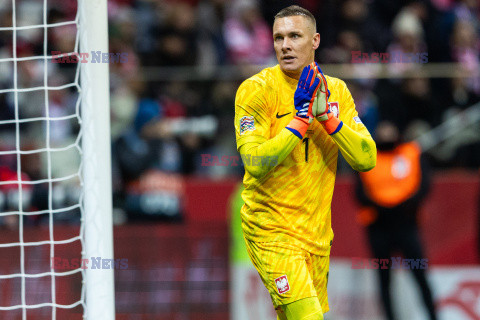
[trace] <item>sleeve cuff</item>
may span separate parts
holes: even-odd
[[[332,135],[336,133],[342,128],[343,124],[343,122],[334,116],[333,115],[332,113],[328,113],[328,120],[324,121],[321,122],[321,123],[329,135]]]
[[[302,139],[304,135],[305,135],[308,128],[309,123],[307,118],[304,120],[298,117],[294,117],[291,121],[287,126],[286,128],[296,135],[298,138]]]

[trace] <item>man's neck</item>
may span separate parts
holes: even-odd
[[[297,72],[290,72],[282,70],[281,70],[284,74],[285,75],[290,78],[294,79],[298,81],[300,77],[301,73]]]

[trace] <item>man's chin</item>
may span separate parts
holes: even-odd
[[[282,71],[288,75],[292,75],[299,74],[301,71],[299,66],[296,62],[295,64],[291,63],[280,63],[280,67]]]

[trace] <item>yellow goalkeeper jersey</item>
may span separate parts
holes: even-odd
[[[243,181],[245,188],[241,196],[245,202],[241,210],[242,226],[246,239],[258,242],[288,242],[297,245],[313,254],[329,255],[333,237],[331,225],[331,203],[334,187],[337,165],[338,147],[316,119],[309,127],[305,136],[285,159],[261,178],[257,179],[246,171]],[[237,149],[247,142],[261,143],[274,137],[289,124],[296,112],[294,104],[294,95],[298,81],[285,75],[278,65],[263,70],[242,83],[237,92],[235,104],[235,125]],[[331,95],[329,99],[330,109],[345,125],[370,137],[368,131],[359,118],[351,95],[345,83],[339,79],[326,76]]]

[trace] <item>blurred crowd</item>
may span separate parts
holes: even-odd
[[[136,122],[146,102],[156,104],[158,125],[155,129],[148,127],[150,140],[161,140],[170,147],[162,152],[162,156],[177,164],[170,169],[179,173],[218,176],[243,173],[241,168],[217,166],[203,167],[199,154],[224,155],[236,155],[233,127],[234,99],[239,83],[257,70],[247,66],[266,66],[276,64],[271,38],[271,28],[276,12],[288,5],[297,4],[309,9],[316,17],[321,40],[316,59],[321,64],[349,64],[352,60],[352,51],[387,53],[392,55],[402,53],[427,53],[427,63],[457,62],[462,65],[451,78],[430,77],[421,67],[422,63],[389,63],[385,66],[393,77],[379,80],[364,77],[380,67],[379,63],[356,64],[351,67],[359,79],[346,79],[361,117],[373,134],[378,120],[389,120],[395,123],[409,140],[445,121],[480,100],[480,7],[478,1],[472,0],[389,1],[377,0],[309,1],[247,0],[186,0],[182,1],[112,1],[109,11],[111,52],[131,52],[133,66],[129,68],[119,64],[112,67],[112,122],[114,139],[123,133],[125,127],[135,127],[138,134],[140,129]],[[439,152],[434,161],[437,167],[478,167],[480,163],[480,148],[477,142],[459,135],[458,142],[439,147]],[[169,128],[170,119],[181,117],[199,117],[212,114],[219,122],[214,135],[190,134],[174,135]],[[187,72],[196,73],[213,68],[228,70],[233,64],[243,72],[221,76],[213,71],[209,77],[175,77],[176,73]],[[190,69],[168,69],[172,77],[148,77],[160,67],[168,68],[190,66]],[[478,126],[469,129],[478,133]]]
[[[316,59],[322,64],[351,63],[353,51],[396,54],[403,53],[427,53],[428,63],[455,62],[462,64],[455,77],[447,78],[429,77],[420,67],[420,63],[390,63],[386,66],[393,78],[377,80],[364,78],[378,68],[379,64],[358,64],[353,66],[360,79],[347,80],[361,117],[373,134],[378,120],[389,120],[397,124],[407,138],[411,139],[439,124],[480,100],[480,37],[480,6],[476,0],[387,1],[379,0],[310,1],[236,0],[187,0],[183,1],[115,1],[109,7],[111,51],[129,51],[135,62],[136,72],[119,65],[112,69],[112,120],[114,137],[136,121],[146,100],[158,104],[158,119],[162,124],[155,130],[158,140],[168,141],[169,149],[161,153],[176,164],[175,172],[218,176],[243,173],[238,168],[217,166],[203,167],[198,154],[236,155],[232,123],[235,91],[241,81],[253,73],[248,65],[272,65],[276,63],[271,40],[271,27],[274,15],[285,6],[298,4],[310,10],[316,16],[321,42]],[[458,136],[458,142],[444,146],[435,158],[437,167],[465,166],[477,168],[480,164],[480,150],[478,142]],[[201,80],[193,76],[175,80],[176,69],[171,69],[172,78],[148,81],[145,73],[155,73],[155,67],[198,67],[186,70],[207,70],[213,66],[226,68],[233,65],[242,69],[244,76],[216,77],[216,73]],[[215,137],[205,137],[201,135],[169,135],[168,122],[175,117],[197,117],[212,114],[218,121]],[[479,127],[473,127],[473,136]]]
[[[242,166],[202,165],[202,154],[219,157],[237,155],[233,125],[235,92],[242,80],[261,68],[252,66],[270,66],[276,64],[271,35],[272,18],[281,9],[293,3],[309,9],[315,16],[321,40],[316,59],[321,64],[349,64],[352,60],[352,50],[367,53],[428,53],[428,63],[458,62],[461,66],[451,78],[429,77],[421,67],[422,63],[389,63],[385,65],[392,77],[378,79],[365,76],[376,71],[382,65],[378,63],[355,64],[347,67],[358,75],[358,79],[346,79],[361,118],[373,134],[379,120],[389,120],[397,125],[407,139],[412,139],[447,120],[480,100],[480,6],[478,0],[299,0],[295,1],[277,0],[113,0],[108,2],[109,36],[109,52],[126,54],[126,61],[110,63],[111,125],[115,193],[134,208],[141,204],[125,195],[145,192],[148,176],[159,175],[171,183],[153,188],[168,189],[162,205],[176,212],[181,201],[176,195],[183,176],[190,175],[219,177],[232,175],[242,176]],[[76,117],[78,93],[75,86],[57,90],[50,90],[47,98],[43,90],[18,92],[18,107],[13,93],[0,93],[0,150],[15,150],[15,131],[20,130],[22,150],[32,150],[47,147],[64,147],[74,144],[79,128]],[[16,32],[16,57],[27,57],[75,52],[77,31],[75,23],[48,28],[46,46],[43,27],[21,29]],[[435,149],[432,159],[435,167],[463,167],[478,168],[480,164],[479,128],[477,124],[469,127]],[[32,180],[55,176],[64,176],[76,170],[79,161],[69,161],[70,166],[54,166],[50,173],[45,169],[46,156],[39,152],[22,158],[22,172]],[[17,88],[30,88],[44,85],[45,66],[43,58],[17,62]],[[16,3],[16,26],[42,25],[43,21],[43,2],[22,0]],[[48,86],[58,86],[76,82],[77,63],[55,63],[47,61]],[[75,20],[77,8],[76,0],[48,1],[47,19],[49,24]],[[0,61],[0,90],[13,88],[15,67],[11,61]],[[3,29],[0,33],[0,59],[12,58],[14,32]],[[16,171],[16,155],[1,155],[0,160],[0,175]],[[13,26],[11,3],[0,7],[0,29]],[[47,139],[45,121],[27,121],[18,127],[4,120],[40,118],[47,116],[65,119],[50,122]],[[73,159],[78,154],[53,157]]]

